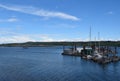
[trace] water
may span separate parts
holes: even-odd
[[[29,47],[28,49],[24,49],[20,47],[0,47],[0,81],[120,81],[120,62],[111,63],[106,65],[102,65],[95,63],[91,61],[87,61],[79,57],[69,56],[63,56],[61,55],[62,49],[63,48],[59,46],[57,47]],[[120,53],[120,49],[118,49],[119,51]]]

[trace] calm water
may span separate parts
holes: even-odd
[[[0,81],[120,81],[120,62],[111,63],[106,65],[100,65],[96,63],[79,58],[81,57],[67,56],[63,56],[61,55],[62,49],[62,47],[29,47],[28,49],[24,49],[20,47],[0,47]],[[119,51],[120,53],[120,50]]]

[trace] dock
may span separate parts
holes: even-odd
[[[108,64],[106,63],[116,62],[120,61],[120,56],[117,55],[117,48],[115,47],[112,49],[108,47],[99,47],[101,48],[94,46],[88,47],[84,46],[80,48],[75,47],[77,46],[73,46],[70,48],[65,49],[65,47],[64,47],[62,55],[77,56],[81,57],[82,59],[91,60],[94,62],[101,64]]]

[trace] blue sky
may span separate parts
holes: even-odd
[[[120,22],[119,24],[120,18],[120,0],[23,0],[0,0],[0,43],[9,43],[18,42],[37,41],[87,41],[89,40],[89,36],[90,26],[92,34],[91,38],[93,40],[98,40],[98,32],[100,32],[100,40],[120,40]]]

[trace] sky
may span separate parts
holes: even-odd
[[[35,42],[60,41],[89,41],[90,39],[90,27],[91,29],[91,39],[92,41],[97,40],[120,40],[120,36],[119,38],[120,32],[120,0],[0,0],[0,43],[18,43],[31,41]],[[98,32],[100,33],[98,37]]]

